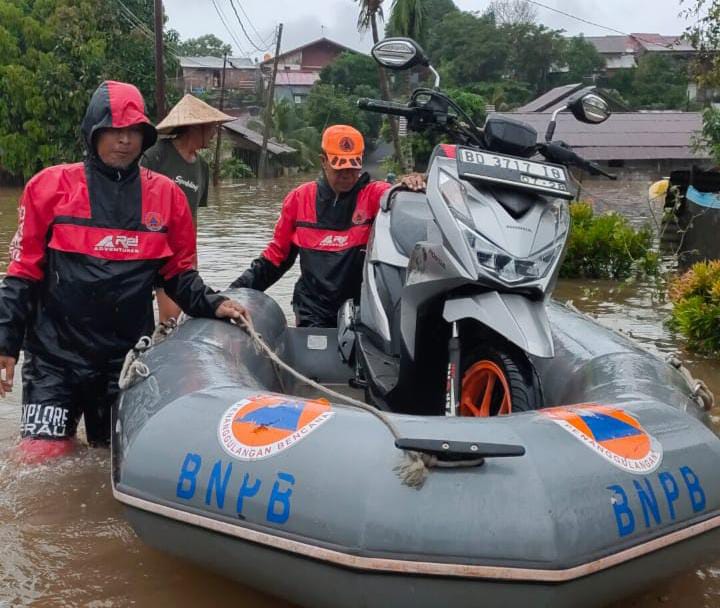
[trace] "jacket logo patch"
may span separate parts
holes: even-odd
[[[144,224],[149,230],[154,231],[158,231],[162,229],[164,225],[161,215],[158,213],[153,211],[145,213]]]
[[[349,236],[337,235],[327,235],[320,241],[319,246],[330,247],[340,247],[345,245],[348,241]]]
[[[139,253],[138,244],[139,246],[139,236],[133,236],[135,237],[119,235],[115,236],[111,235],[107,235],[97,242],[93,250],[100,251],[126,253]]]

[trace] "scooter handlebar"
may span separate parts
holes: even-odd
[[[549,160],[562,164],[575,166],[588,172],[593,175],[601,175],[612,180],[617,180],[617,176],[606,172],[595,162],[584,159],[577,154],[565,144],[561,142],[549,142],[540,146],[540,152]]]
[[[357,102],[358,107],[363,110],[374,112],[411,118],[415,113],[414,108],[411,108],[406,105],[374,99],[366,98],[360,98]]]
[[[596,163],[592,161],[587,161],[588,169],[589,172],[594,175],[601,175],[609,179],[614,181],[618,179],[617,175],[611,174],[605,171]]]

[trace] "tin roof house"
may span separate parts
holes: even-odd
[[[201,56],[199,57],[180,57],[179,61],[182,72],[183,90],[187,93],[202,94],[221,88],[224,58],[211,56]],[[228,57],[225,67],[225,89],[232,91],[238,91],[248,93],[254,93],[257,89],[260,77],[260,71],[259,66],[247,57]]]
[[[696,144],[697,138],[702,129],[702,115],[698,112],[658,111],[614,111],[606,122],[596,125],[581,123],[568,112],[562,112],[558,115],[556,138],[565,142],[584,158],[595,161],[617,173],[642,177],[668,174],[672,171],[710,163],[710,153]],[[582,83],[555,88],[508,115],[533,126],[542,138],[553,112],[564,105],[565,100],[576,91],[582,88]]]
[[[598,52],[605,60],[608,73],[624,69],[635,68],[640,57],[647,53],[659,53],[670,56],[691,57],[696,54],[696,50],[689,42],[680,35],[662,35],[654,33],[635,33],[627,36],[622,35],[604,36],[588,36],[584,39],[593,44]]]

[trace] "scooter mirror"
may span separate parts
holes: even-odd
[[[413,40],[409,38],[394,37],[392,38],[387,38],[379,42],[372,48],[371,53],[374,59],[381,65],[389,69],[398,70],[403,70],[408,69],[416,65],[429,66],[429,61],[421,47]]]
[[[610,114],[609,108],[607,102],[598,95],[594,93],[588,93],[568,104],[568,108],[579,121],[592,124],[598,124],[603,122],[609,118]]]

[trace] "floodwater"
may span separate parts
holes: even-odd
[[[75,456],[49,466],[19,465],[8,456],[17,439],[20,413],[20,388],[0,403],[0,606],[88,606],[94,608],[167,605],[180,607],[213,606],[229,602],[249,608],[278,608],[290,605],[245,588],[143,545],[125,522],[119,505],[111,498],[108,450],[83,449]],[[223,289],[257,256],[270,236],[284,194],[302,179],[292,178],[259,182],[252,181],[224,184],[211,194],[209,207],[199,210],[199,266],[208,284]],[[593,315],[603,324],[628,334],[648,349],[661,354],[675,353],[687,362],[694,375],[703,379],[720,395],[720,363],[684,352],[681,340],[669,333],[663,323],[669,311],[662,282],[640,282],[625,284],[603,281],[562,281],[555,294],[560,301],[571,300],[580,309]],[[692,607],[720,608],[720,562],[687,573],[643,595],[618,604],[613,608]],[[612,209],[624,212],[636,223],[654,220],[646,196],[647,182],[591,183],[584,190],[599,212]],[[19,191],[0,188],[0,276],[7,266],[7,245],[15,229],[15,209]],[[290,297],[297,270],[293,270],[269,291],[289,314]]]

